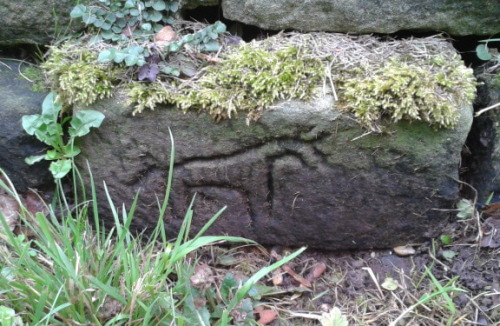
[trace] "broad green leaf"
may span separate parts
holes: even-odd
[[[5,326],[23,326],[24,324],[21,317],[20,316],[16,316],[16,312],[12,309],[6,306],[1,305],[3,306],[0,306],[0,325]]]
[[[64,155],[64,157],[69,158],[71,158],[77,156],[81,152],[80,148],[74,145],[73,146],[69,145],[67,145],[62,148]]]
[[[56,98],[57,94],[53,92],[50,92],[45,98],[42,104],[42,115],[45,116],[51,116],[49,117],[54,118],[58,115],[62,108],[61,104],[56,102]]]
[[[34,135],[39,125],[41,124],[39,115],[27,115],[22,117],[22,126],[25,131],[30,135]]]
[[[71,160],[67,159],[61,159],[63,160],[58,160],[51,163],[49,168],[52,174],[55,179],[60,179],[67,175],[67,173],[71,170],[72,164]]]
[[[76,113],[71,121],[71,125],[68,132],[69,132],[70,136],[75,137],[80,137],[85,135],[89,133],[91,127],[96,127],[96,128],[100,126],[105,117],[101,112],[94,110],[81,110]]]
[[[55,160],[63,158],[62,154],[59,152],[55,150],[48,150],[46,154],[45,155],[45,159],[48,160]]]
[[[31,165],[38,162],[43,161],[41,160],[45,159],[45,155],[38,155],[36,156],[32,156],[25,158],[25,162],[29,165]]]

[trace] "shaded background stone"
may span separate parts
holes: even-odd
[[[496,33],[500,33],[500,25],[498,21],[500,14],[500,2],[496,0],[390,0],[386,1],[370,0],[306,0],[222,0],[222,10],[225,18],[266,29],[273,30],[292,29],[302,31],[322,31],[356,33],[392,33],[400,31],[427,32],[445,32],[455,36],[476,35],[490,36]]]
[[[0,105],[1,119],[0,128],[0,168],[4,169],[12,180],[18,191],[22,192],[26,191],[28,187],[38,187],[43,185],[52,183],[52,176],[48,170],[49,162],[41,162],[31,166],[27,165],[23,160],[28,156],[41,154],[47,147],[35,138],[24,132],[21,121],[23,115],[38,114],[40,113],[42,102],[47,93],[36,92],[31,90],[31,83],[22,77],[19,73],[21,62],[16,60],[2,60],[0,63]]]

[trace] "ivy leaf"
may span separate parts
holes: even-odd
[[[219,50],[220,49],[220,45],[218,41],[219,40],[212,40],[210,41],[205,43],[201,46],[202,50],[201,48],[202,51],[211,52],[215,52]]]
[[[158,22],[162,20],[163,16],[162,14],[156,11],[152,13],[151,13],[149,17],[149,21],[150,20],[153,22]]]
[[[489,52],[487,45],[488,44],[481,44],[476,47],[476,53],[478,58],[485,61],[491,60],[493,57]]]
[[[70,15],[71,18],[78,18],[82,17],[86,10],[86,8],[84,5],[78,4],[80,5],[75,6],[71,12]]]
[[[155,3],[153,5],[153,9],[157,11],[161,11],[166,9],[167,6],[166,5],[164,1],[162,0],[157,0],[159,1],[155,1]]]
[[[127,0],[124,5],[124,8],[127,9],[135,8],[136,6],[135,1],[133,0]]]
[[[226,29],[226,25],[220,21],[216,21],[213,26],[216,32],[220,34],[223,33],[225,33],[227,28]]]
[[[100,62],[105,63],[113,61],[116,55],[116,49],[106,49],[108,50],[103,50],[103,51],[99,53],[97,60]]]
[[[169,6],[169,10],[174,13],[178,11],[179,9],[179,4],[176,2],[172,2]]]

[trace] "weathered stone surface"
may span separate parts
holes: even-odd
[[[135,192],[142,189],[134,223],[137,227],[154,226],[157,222],[157,197],[163,198],[170,152],[168,127],[172,130],[175,140],[175,170],[167,228],[170,236],[174,237],[192,197],[196,194],[194,229],[198,228],[222,207],[228,205],[227,209],[210,231],[214,234],[227,233],[251,238],[265,244],[300,245],[329,249],[350,248],[390,247],[421,240],[439,232],[439,226],[446,221],[447,214],[434,208],[449,208],[458,195],[457,175],[461,148],[470,127],[472,118],[470,106],[461,108],[461,119],[457,129],[436,131],[421,123],[400,123],[391,127],[386,135],[367,135],[358,139],[364,132],[353,120],[333,109],[332,98],[326,97],[314,103],[284,102],[267,111],[260,120],[247,126],[243,117],[215,124],[210,117],[193,113],[183,114],[171,108],[164,107],[132,117],[124,99],[119,96],[92,106],[107,115],[103,125],[82,140],[79,164],[83,167],[86,160],[90,163],[96,184],[98,198],[105,199],[102,181],[106,181],[109,191],[119,207],[123,201],[129,205]]]
[[[399,31],[442,31],[454,35],[493,35],[500,32],[500,25],[497,20],[500,15],[500,2],[496,0],[391,0],[387,1],[369,0],[306,0],[222,0],[223,13],[225,18],[272,30],[290,29],[304,31],[323,31],[361,33],[391,33]]]
[[[69,24],[70,20],[69,14],[74,6],[82,1],[72,0],[0,0],[0,34],[0,45],[31,44],[49,44],[57,37],[63,34],[73,32],[73,28],[81,28],[84,26],[79,22],[73,22],[71,28]]]
[[[33,137],[25,133],[22,127],[21,120],[23,115],[36,114],[40,113],[42,103],[46,94],[37,92],[30,90],[31,83],[23,78],[19,73],[21,63],[17,61],[4,60],[0,62],[0,110],[2,118],[0,120],[0,168],[5,170],[13,182],[19,192],[24,192],[29,187],[36,187],[52,182],[52,177],[48,169],[48,164],[45,162],[38,163],[33,166],[27,165],[24,161],[25,157],[39,154],[45,149],[44,145]]]

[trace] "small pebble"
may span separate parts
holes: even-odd
[[[408,256],[413,255],[417,252],[412,247],[406,246],[398,246],[392,249],[396,253],[396,255],[404,257],[404,256]]]

